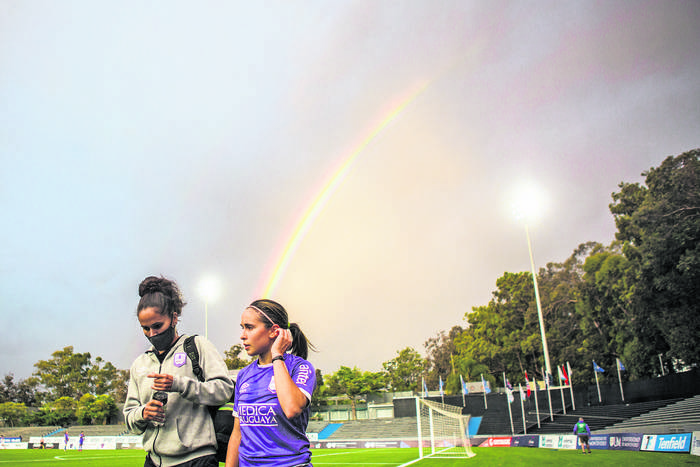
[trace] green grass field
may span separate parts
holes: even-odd
[[[632,466],[661,466],[700,465],[700,457],[687,454],[675,454],[619,451],[595,451],[590,455],[583,455],[578,451],[529,448],[474,448],[476,456],[470,459],[425,459],[410,465],[417,467],[488,466],[535,465],[539,466],[582,466],[587,465],[599,467],[627,465]],[[0,467],[11,466],[110,467],[142,466],[145,455],[143,451],[134,450],[66,452],[51,450],[0,450]],[[347,450],[327,449],[314,451],[312,461],[314,466],[337,466],[398,467],[417,458],[417,449],[351,449]]]

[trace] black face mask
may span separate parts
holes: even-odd
[[[147,336],[147,338],[157,351],[161,352],[167,350],[171,345],[174,339],[175,333],[175,328],[169,325],[168,329],[157,335],[150,337]]]

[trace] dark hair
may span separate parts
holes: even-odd
[[[141,297],[137,307],[137,316],[144,308],[154,307],[159,309],[159,313],[168,317],[181,316],[183,306],[187,303],[183,301],[182,295],[176,283],[163,277],[148,276],[140,284],[138,290],[139,296]]]
[[[266,328],[270,328],[274,323],[282,328],[290,330],[292,337],[292,344],[290,348],[291,353],[307,360],[309,347],[315,351],[314,347],[309,341],[301,330],[298,324],[289,322],[288,313],[282,305],[272,300],[266,299],[260,299],[252,302],[249,306],[260,310],[265,314],[260,316],[261,321],[264,323]]]

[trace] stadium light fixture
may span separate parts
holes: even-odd
[[[533,222],[539,218],[544,212],[547,206],[547,200],[542,191],[532,184],[524,184],[514,191],[514,198],[513,209],[516,218],[524,223],[534,287],[540,329],[546,370],[547,374],[553,376],[546,337],[536,272],[533,255],[529,230],[529,223]]]
[[[205,301],[205,338],[209,339],[208,338],[208,305],[209,301],[213,301],[217,299],[219,295],[220,289],[219,282],[214,276],[210,276],[203,279],[200,283],[200,292],[203,297]]]

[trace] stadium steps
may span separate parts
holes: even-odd
[[[541,420],[541,427],[537,428],[536,424],[528,428],[528,434],[556,434],[572,432],[573,428],[579,417],[583,417],[592,431],[600,431],[629,419],[639,416],[677,402],[684,399],[672,399],[634,403],[584,407],[576,410],[567,410],[567,414],[554,412],[554,420],[550,421],[548,411],[545,418]],[[542,418],[542,410],[539,414]]]
[[[37,427],[6,427],[0,428],[0,436],[4,436],[6,438],[12,438],[21,437],[23,441],[28,441],[30,437],[35,437],[48,436],[50,433],[62,430],[62,427],[58,426],[39,426]]]
[[[123,434],[126,430],[126,424],[117,424],[115,425],[74,425],[67,428],[68,433],[71,438],[79,436],[82,431],[85,436],[118,436]]]
[[[641,428],[650,429],[661,433],[665,432],[670,433],[687,432],[700,430],[700,394],[696,396],[678,401],[614,424],[606,429],[607,432],[633,432]]]
[[[391,419],[377,419],[367,420],[347,421],[327,439],[332,440],[355,440],[376,439],[380,438],[385,439],[398,439],[416,437],[417,430],[416,419],[411,417],[402,417]]]
[[[306,432],[309,433],[320,433],[330,422],[326,421],[312,420],[308,424]]]

